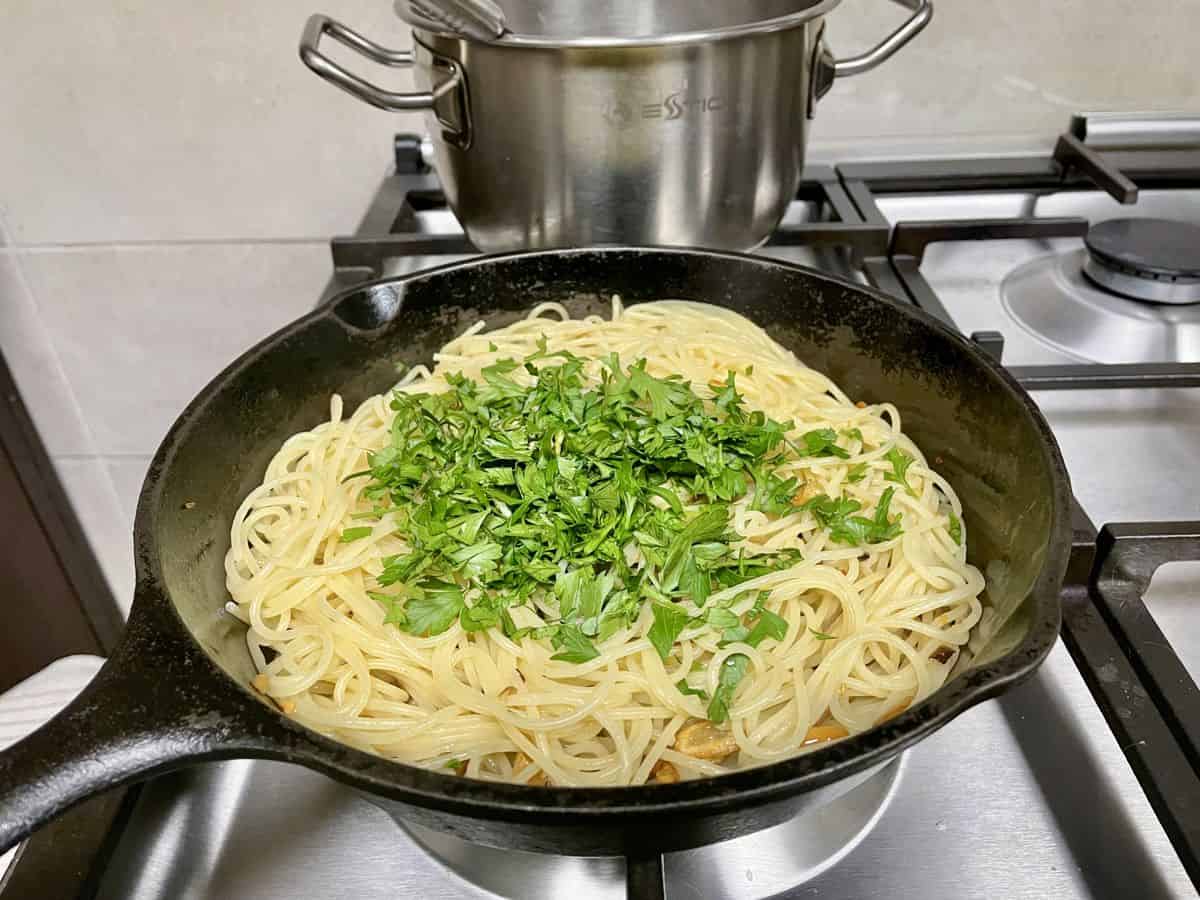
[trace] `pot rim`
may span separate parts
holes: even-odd
[[[566,38],[562,37],[510,32],[493,39],[478,39],[445,30],[430,30],[426,21],[415,21],[405,14],[407,5],[401,1],[394,4],[397,15],[410,26],[419,39],[441,38],[505,48],[550,49],[611,49],[699,44],[780,32],[797,27],[824,15],[840,4],[841,0],[818,0],[807,8],[782,16],[724,27],[654,35],[637,35],[626,37],[587,35]]]

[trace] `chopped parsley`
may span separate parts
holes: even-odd
[[[737,615],[727,608],[723,607],[713,607],[706,611],[704,618],[706,624],[715,630],[722,631],[729,629],[738,627],[742,622]]]
[[[725,722],[729,716],[729,707],[737,687],[745,675],[749,664],[749,656],[739,653],[728,656],[722,663],[717,687],[707,709],[707,716],[710,721],[719,724]]]
[[[810,627],[809,630],[812,635],[818,640],[823,641],[832,640],[836,639],[836,636],[819,631]]]
[[[800,439],[803,445],[801,451],[803,456],[831,456],[843,459],[849,458],[849,452],[837,445],[838,434],[832,429],[827,428],[805,432]]]
[[[561,651],[550,657],[554,660],[576,663],[586,662],[599,656],[599,651],[577,626],[566,624],[560,624],[555,630],[551,639],[554,648]]]
[[[788,625],[785,619],[769,610],[764,609],[746,638],[744,642],[755,648],[766,638],[771,638],[777,641],[781,641],[786,637]]]
[[[702,689],[691,687],[685,679],[680,679],[676,684],[677,691],[686,696],[694,696],[698,697],[703,701],[709,700],[707,692]]]
[[[648,604],[654,617],[647,637],[663,661],[689,626],[720,632],[723,643],[785,639],[788,622],[764,607],[765,593],[743,617],[722,606],[705,606],[711,594],[798,562],[798,551],[748,553],[738,546],[742,537],[730,528],[729,504],[747,496],[753,509],[780,515],[794,511],[798,480],[778,474],[782,463],[797,456],[848,458],[833,429],[808,430],[795,444],[785,438],[792,426],[745,407],[732,372],[704,398],[679,376],[651,376],[643,359],[626,366],[613,354],[603,360],[598,382],[585,376],[585,360],[566,352],[548,352],[545,342],[522,361],[504,359],[482,369],[478,380],[451,373],[444,393],[393,393],[390,442],[369,456],[369,469],[351,476],[371,479],[362,494],[372,509],[363,518],[391,515],[391,530],[408,549],[384,560],[372,597],[385,607],[385,622],[417,636],[441,635],[457,623],[469,633],[497,628],[510,640],[548,640],[558,661],[580,664],[600,656],[596,645],[634,624]],[[901,533],[899,523],[888,517],[889,488],[871,519],[858,515],[859,501],[818,496],[806,505],[837,542],[866,544],[887,540]],[[749,660],[741,653],[727,658],[708,710],[713,721],[723,721]],[[518,629],[512,612],[537,601],[545,626]],[[371,535],[372,525],[345,529],[340,540],[348,542]]]
[[[868,465],[866,462],[853,465],[847,471],[846,481],[849,483],[856,483],[863,480],[866,476]]]
[[[913,457],[894,446],[884,455],[892,467],[892,472],[885,473],[884,480],[901,485],[912,495],[917,496],[907,481],[907,470],[913,461]]]
[[[853,514],[862,508],[859,501],[845,497],[833,499],[821,493],[803,505],[812,512],[818,523],[829,530],[831,539],[837,542],[855,546],[884,542],[898,537],[902,532],[899,516],[894,520],[889,518],[890,504],[896,489],[889,487],[882,495],[877,505],[874,516],[870,518]]]
[[[465,609],[463,590],[455,584],[434,579],[424,579],[419,583],[414,596],[405,603],[403,610],[405,621],[401,626],[404,630],[419,636],[435,635],[446,631]]]
[[[957,515],[952,510],[949,512],[948,529],[949,535],[956,545],[962,546],[962,529],[961,522]]]
[[[654,622],[646,635],[663,660],[667,659],[677,638],[690,621],[689,613],[681,606],[665,603],[653,603]]]

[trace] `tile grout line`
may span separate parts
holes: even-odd
[[[26,302],[32,305],[33,318],[38,327],[42,328],[50,350],[57,376],[61,379],[74,414],[80,426],[85,444],[92,449],[96,446],[95,437],[91,427],[83,413],[81,404],[63,366],[57,345],[50,335],[43,316],[41,307],[25,267],[22,253],[14,253],[12,259],[19,289],[24,293]],[[102,488],[108,511],[107,515],[117,522],[125,522],[126,518],[116,485],[108,465],[102,460],[98,460],[102,473]],[[98,536],[91,534],[84,528],[84,537],[103,572]],[[62,486],[83,528],[83,522],[77,500],[71,493],[64,482]],[[125,609],[127,604],[118,597],[117,602]],[[55,456],[51,455],[52,464],[57,468]],[[57,477],[62,481],[62,476],[59,472]]]
[[[178,249],[197,247],[257,246],[328,246],[330,237],[263,238],[230,237],[223,238],[179,239],[91,242],[48,242],[14,243],[0,246],[0,252],[21,253],[36,253]]]
[[[22,254],[18,252],[12,255],[13,266],[17,277],[18,283],[24,294],[28,303],[32,305],[34,319],[42,330],[51,352],[56,373],[65,387],[74,414],[81,427],[86,444],[90,448],[95,448],[96,444],[93,432],[83,413],[82,407],[61,360],[58,348],[50,334],[31,281],[26,270]]]

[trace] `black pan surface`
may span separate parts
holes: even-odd
[[[95,680],[66,711],[0,757],[0,849],[10,846],[46,820],[93,793],[194,762],[235,757],[260,757],[302,764],[356,787],[396,814],[487,845],[582,855],[644,853],[696,846],[761,829],[832,799],[969,707],[1030,676],[1056,640],[1060,616],[1058,596],[1070,547],[1068,477],[1051,432],[1025,391],[979,348],[929,316],[873,290],[801,267],[737,254],[675,249],[607,248],[526,253],[484,258],[357,287],[252,348],[212,381],[179,417],[153,461],[140,498],[135,527],[137,589],[123,642]],[[628,303],[677,297],[723,305],[746,315],[857,399],[894,402],[907,431],[955,488],[964,504],[970,558],[988,577],[987,601],[1004,627],[978,636],[978,658],[936,694],[874,729],[801,757],[713,779],[614,789],[545,788],[487,783],[394,763],[325,738],[288,719],[247,686],[253,672],[240,624],[225,613],[224,562],[232,516],[285,437],[326,419],[330,393],[340,392],[350,408],[395,382],[395,364],[428,362],[435,350],[482,316],[492,328],[512,322],[540,301],[565,301],[575,314],[607,311],[614,292]]]

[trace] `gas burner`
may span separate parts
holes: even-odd
[[[1000,285],[1003,304],[1014,319],[1037,339],[1077,359],[1103,363],[1200,362],[1200,305],[1188,305],[1179,301],[1150,303],[1131,300],[1096,285],[1088,265],[1097,259],[1089,243],[1089,250],[1039,257],[1013,270]],[[1140,281],[1140,277],[1106,271],[1128,281]],[[1120,220],[1103,224],[1116,225]],[[1148,282],[1152,288],[1160,283]]]
[[[1095,284],[1117,294],[1139,300],[1167,304],[1186,304],[1200,302],[1200,225],[1157,218],[1123,218],[1100,222],[1089,229],[1084,242],[1089,253],[1082,270]]]
[[[664,855],[664,877],[668,896],[684,898],[737,898],[741,900],[762,900],[788,892],[831,867],[858,845],[882,815],[894,793],[903,765],[903,757],[889,762],[829,804],[768,829],[721,843]],[[626,892],[624,859],[613,857],[570,857],[488,848],[410,823],[401,823],[414,839],[457,875],[480,888],[503,897],[548,897],[625,898]]]

